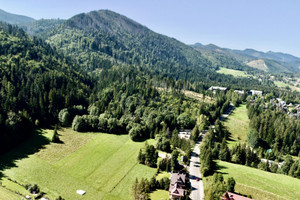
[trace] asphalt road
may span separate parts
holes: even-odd
[[[204,200],[204,189],[203,185],[202,176],[200,172],[200,159],[199,157],[200,151],[199,147],[202,139],[202,136],[200,140],[200,141],[197,142],[191,156],[189,170],[190,174],[190,178],[191,186],[192,190],[190,196],[191,200]],[[221,121],[225,120],[229,115],[233,112],[234,108],[233,104],[230,104],[230,108],[228,109],[226,113],[223,114],[220,118]],[[198,177],[198,182],[197,180]]]
[[[192,190],[190,196],[191,200],[204,200],[204,191],[202,177],[200,171],[200,161],[199,157],[200,149],[199,151],[200,141],[198,141],[195,146],[194,150],[193,150],[190,162],[189,170],[190,174],[190,178],[191,186]],[[198,182],[197,180],[198,177]]]

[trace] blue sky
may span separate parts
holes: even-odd
[[[102,9],[109,9],[124,15],[144,25],[157,32],[177,39],[185,43],[190,44],[198,42],[205,44],[212,43],[224,47],[239,49],[252,48],[263,51],[279,51],[289,53],[300,57],[300,0],[204,0],[110,0],[4,0],[0,0],[0,8],[12,13],[27,15],[36,19],[45,18],[60,18],[67,19],[79,13]]]

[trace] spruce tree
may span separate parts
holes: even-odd
[[[56,126],[53,132],[52,141],[52,142],[57,143],[61,142],[59,138],[58,131],[57,133],[57,128]]]

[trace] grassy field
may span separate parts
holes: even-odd
[[[247,137],[247,134],[249,130],[249,122],[250,120],[248,118],[246,105],[240,105],[239,107],[235,108],[232,114],[225,120],[224,124],[227,128],[231,134],[231,141],[228,142],[228,145],[231,146],[239,142],[245,142]]]
[[[150,199],[153,200],[168,200],[170,198],[169,193],[168,191],[164,190],[157,190],[153,192],[150,194]]]
[[[59,144],[47,144],[34,153],[14,161],[14,166],[10,166],[0,172],[21,184],[38,184],[42,191],[45,192],[47,197],[54,199],[60,195],[67,200],[72,199],[133,199],[131,188],[136,177],[140,178],[144,177],[150,179],[157,170],[137,163],[137,155],[140,148],[145,144],[142,142],[135,142],[131,141],[128,135],[117,135],[98,133],[79,133],[75,132],[70,129],[66,129],[58,132],[63,143]],[[51,138],[53,131],[47,130],[41,135],[45,138]],[[23,151],[27,144],[23,145],[10,154],[17,154]],[[86,190],[86,195],[80,196],[75,192],[79,189]],[[7,187],[13,187],[10,189],[17,189],[12,184],[8,184]],[[7,199],[2,196],[0,189],[0,199]],[[9,153],[4,156],[10,157]]]
[[[218,170],[224,175],[225,181],[229,177],[234,177],[236,183],[235,190],[239,193],[243,194],[250,195],[255,199],[260,200],[293,200],[300,199],[300,180],[292,177],[280,174],[276,174],[267,172],[257,169],[241,165],[234,164],[226,162],[220,161],[216,161],[221,170]]]
[[[236,70],[232,69],[224,68],[221,67],[218,71],[216,71],[217,73],[229,75],[233,75],[235,77],[248,77],[248,76],[244,71]]]

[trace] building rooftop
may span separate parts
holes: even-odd
[[[186,174],[177,173],[173,173],[171,176],[171,183],[169,184],[174,185],[177,183],[182,184],[180,185],[185,185],[186,181]]]

